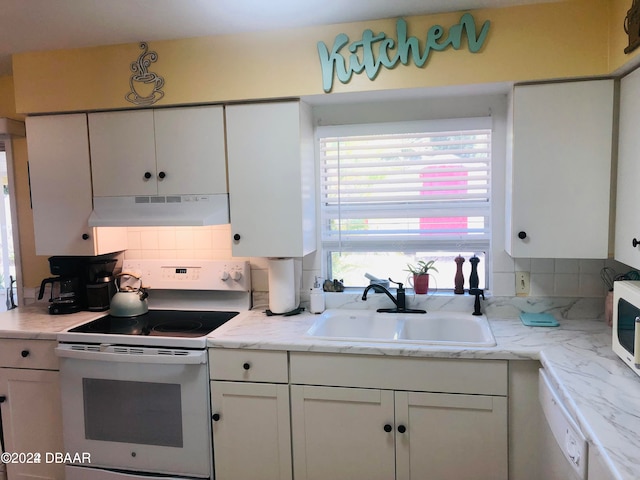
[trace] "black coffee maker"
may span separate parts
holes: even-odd
[[[55,277],[46,278],[42,280],[39,292],[38,299],[43,299],[47,284],[51,286],[48,310],[50,314],[65,314],[74,313],[85,309],[85,296],[82,283],[83,270],[85,261],[83,257],[50,257],[49,261],[51,273],[59,276]]]
[[[50,314],[68,314],[84,310],[101,311],[108,309],[109,305],[106,299],[110,300],[111,288],[115,291],[115,286],[111,287],[113,283],[113,270],[117,261],[109,256],[90,257],[74,256],[54,256],[49,258],[50,272],[57,276],[44,279],[41,283],[38,299],[43,299],[47,285],[51,285],[51,291],[48,310]]]
[[[88,281],[86,285],[87,309],[90,311],[104,311],[109,309],[111,300],[116,291],[115,284],[115,279],[113,272],[117,262],[117,259],[95,259],[89,261],[87,265],[88,273]]]

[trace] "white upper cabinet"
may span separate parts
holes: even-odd
[[[37,255],[95,255],[123,250],[126,248],[126,230],[119,228],[94,228],[88,226],[88,220],[92,210],[92,197],[87,120],[86,113],[32,117],[26,119],[30,182],[34,224],[35,246]]]
[[[595,80],[520,86],[516,86],[513,93],[513,135],[512,154],[507,163],[507,189],[506,250],[512,257],[546,258],[607,258],[609,254],[609,227],[614,96],[614,80]]]
[[[231,227],[233,238],[232,250],[234,256],[291,257],[301,257],[316,249],[315,181],[313,132],[310,108],[301,102],[286,102],[226,106],[226,118]]]
[[[634,268],[640,268],[640,214],[638,207],[640,200],[640,190],[638,186],[640,179],[640,137],[638,130],[640,123],[640,70],[636,70],[621,80],[620,93],[620,109],[618,159],[616,212],[615,235],[615,259]]]
[[[89,115],[89,125],[94,197],[110,196],[210,194],[227,192],[223,108],[219,106],[93,113]]]

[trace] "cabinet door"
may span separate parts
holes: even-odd
[[[226,156],[224,134],[224,121],[223,106],[162,109],[154,111],[155,140],[156,144],[156,160],[158,179],[158,191],[160,195],[203,194],[227,193],[226,164]]]
[[[315,179],[313,163],[313,141],[310,115],[306,105],[295,102],[239,105],[226,107],[230,214],[233,234],[240,237],[232,244],[233,256],[294,257],[304,256],[315,249]]]
[[[211,387],[212,412],[214,416],[213,428],[215,476],[217,480],[290,480],[292,475],[291,466],[291,444],[288,385],[264,384],[212,381]]]
[[[615,259],[634,268],[640,268],[640,247],[637,243],[640,239],[640,190],[637,185],[640,180],[640,163],[637,156],[640,151],[640,137],[637,132],[640,124],[640,70],[636,70],[621,80],[620,95],[620,109],[618,159],[615,237]]]
[[[507,480],[508,473],[507,397],[406,392],[395,392],[397,463],[397,480],[419,480],[429,478],[444,480],[474,479],[479,480]]]
[[[26,120],[30,183],[33,212],[35,243],[36,253],[40,255],[97,255],[97,230],[88,226],[88,220],[92,210],[92,197],[87,120],[86,114],[71,114],[34,117],[28,117]]]
[[[93,186],[93,194],[98,197],[113,196],[157,195],[157,187],[153,110],[141,110],[139,111],[105,112],[89,114],[89,129]],[[149,178],[144,177],[148,172]]]
[[[614,80],[591,81],[522,86],[517,86],[514,91],[513,108],[513,148],[511,189],[507,188],[507,196],[511,198],[511,217],[506,243],[508,253],[515,257],[550,258],[607,258],[609,251],[609,226],[614,90]]]
[[[383,390],[304,386],[292,385],[291,390],[291,402],[294,476],[295,480],[316,480],[339,479],[362,480],[387,480],[395,478],[395,465],[393,392]]]
[[[6,398],[0,405],[5,446],[6,452],[19,453],[40,453],[41,463],[10,463],[6,464],[8,476],[11,480],[44,479],[64,479],[64,464],[46,462],[46,453],[64,452],[62,434],[61,408],[58,375],[57,371],[0,368],[0,394]]]

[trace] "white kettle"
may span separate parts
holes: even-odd
[[[147,292],[142,287],[142,279],[130,273],[121,273],[115,281],[117,291],[112,297],[110,305],[110,315],[114,317],[130,317],[142,315],[148,312]],[[126,286],[122,287],[121,280],[123,276],[128,276],[136,280],[137,286]]]

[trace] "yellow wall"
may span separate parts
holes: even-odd
[[[335,83],[334,92],[379,90],[533,80],[609,74],[608,21],[609,8],[607,0],[564,0],[558,2],[508,8],[479,10],[472,12],[479,27],[486,19],[491,21],[490,32],[483,49],[475,55],[465,49],[433,52],[425,67],[399,66],[392,70],[382,70],[374,82],[362,74],[355,76],[348,85]],[[359,39],[366,28],[395,37],[395,19],[383,20],[279,31],[152,42],[149,46],[160,57],[149,69],[165,78],[165,96],[156,105],[170,105],[289,97],[322,94],[321,69],[316,47],[317,41],[324,41],[330,49],[337,34],[346,33],[352,41]],[[82,49],[16,54],[13,65],[16,88],[17,111],[25,113],[44,112],[81,111],[135,107],[124,99],[129,90],[130,65],[140,54],[138,43]],[[460,20],[460,12],[407,18],[409,34],[424,39],[429,28],[436,23],[447,29]]]
[[[22,264],[22,274],[18,273],[18,281],[27,287],[36,287],[44,277],[49,276],[47,257],[35,256],[35,244],[32,211],[30,207],[30,201],[27,165],[27,153],[26,138],[12,138],[12,148],[17,206],[16,204],[20,248]],[[0,117],[5,117],[23,121],[24,116],[15,113],[15,106],[13,80],[12,76],[0,76]]]

